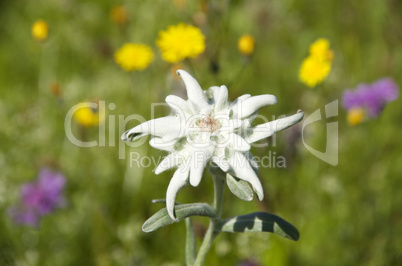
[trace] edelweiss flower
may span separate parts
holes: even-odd
[[[228,173],[251,184],[259,199],[263,200],[263,189],[257,175],[258,168],[250,151],[250,144],[268,137],[279,131],[283,130],[300,121],[303,117],[303,113],[299,112],[295,115],[252,127],[251,122],[256,116],[258,109],[264,106],[274,104],[278,101],[274,95],[261,95],[252,97],[247,94],[240,97],[233,102],[228,102],[228,90],[226,86],[215,86],[203,91],[198,83],[193,77],[183,70],[178,70],[177,74],[181,77],[186,85],[188,100],[172,95],[167,96],[166,101],[175,113],[169,116],[155,119],[145,122],[124,133],[121,139],[132,141],[149,134],[153,136],[150,141],[150,145],[158,149],[170,152],[155,170],[156,175],[173,167],[177,167],[168,187],[166,198],[167,209],[171,218],[175,220],[174,207],[177,192],[189,183],[195,187],[200,183],[205,166],[211,161],[213,166],[219,167],[223,172]]]

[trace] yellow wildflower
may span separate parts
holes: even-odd
[[[166,61],[171,63],[175,63],[180,61],[186,58],[195,58],[205,50],[205,38],[198,27],[181,23],[175,26],[169,26],[168,29],[159,33],[159,37],[157,41],[157,45],[160,49],[162,53],[162,58]]]
[[[246,34],[246,35],[241,36],[239,40],[238,41],[238,49],[242,54],[247,56],[251,55],[254,51],[255,43],[255,39],[250,35]]]
[[[327,77],[330,72],[331,68],[331,63],[327,61],[321,60],[310,56],[310,57],[306,58],[303,62],[300,69],[299,76],[300,80],[306,84],[311,87],[315,87],[316,85],[320,83]]]
[[[37,20],[32,26],[31,31],[33,38],[39,41],[43,41],[47,39],[48,35],[49,28],[47,23],[43,20]]]
[[[353,108],[348,111],[347,117],[347,121],[349,125],[354,126],[358,125],[359,124],[363,121],[364,117],[364,112],[362,108]]]
[[[76,110],[73,115],[76,121],[83,126],[87,127],[94,126],[98,126],[100,121],[103,121],[104,118],[100,118],[98,111],[93,109],[89,107],[84,103],[82,103],[78,105]]]
[[[330,48],[330,44],[328,40],[323,38],[320,38],[310,45],[309,51],[310,53],[308,57],[303,61],[299,72],[299,76],[300,80],[309,86],[314,87],[318,84],[322,82],[329,74],[331,70],[331,66],[333,58],[333,53]]]
[[[328,40],[324,38],[321,38],[317,40],[312,44],[310,46],[309,53],[310,51],[310,56],[314,57],[318,59],[332,61],[333,59],[333,53],[331,49],[330,48],[330,44]]]
[[[128,22],[128,15],[127,11],[125,7],[120,5],[117,5],[112,8],[110,12],[110,19],[115,23],[119,25],[123,25]]]
[[[148,67],[151,62],[153,61],[154,55],[153,51],[150,47],[143,44],[127,43],[117,50],[114,56],[116,63],[120,65],[125,71],[143,70]]]

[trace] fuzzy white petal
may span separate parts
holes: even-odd
[[[304,114],[303,112],[299,112],[296,114],[288,117],[282,118],[263,124],[257,126],[246,131],[244,137],[248,143],[253,143],[265,138],[272,136],[275,133],[283,130],[297,123],[302,120]]]
[[[166,195],[166,204],[167,210],[169,215],[173,220],[178,221],[176,217],[174,212],[176,195],[183,187],[187,185],[187,181],[189,172],[188,173],[188,168],[183,167],[179,167],[174,174],[169,184]]]
[[[228,91],[227,87],[223,85],[224,86],[222,86],[215,90],[214,94],[215,104],[215,111],[216,113],[219,112],[227,107],[228,101]]]
[[[272,105],[277,103],[277,100],[275,96],[266,94],[267,95],[262,95],[251,97],[241,101],[238,105],[237,108],[233,109],[234,113],[234,117],[240,118],[245,118],[251,115],[256,112],[262,107],[263,107],[267,105]]]
[[[167,142],[162,139],[163,138],[156,137],[152,137],[149,143],[151,147],[161,150],[168,151],[168,152],[172,152],[175,150],[174,146],[175,148],[176,141],[169,141]]]
[[[249,151],[251,147],[249,143],[240,136],[234,133],[230,133],[229,135],[229,139],[231,147],[235,150],[245,152],[245,151]]]
[[[180,156],[176,153],[171,153],[163,159],[161,163],[159,164],[155,170],[155,174],[157,175],[163,172],[176,166],[180,164],[179,158]]]
[[[150,134],[155,136],[162,137],[167,134],[171,135],[173,133],[178,137],[183,129],[181,121],[178,117],[172,116],[168,116],[166,117],[159,118],[147,121],[131,129],[121,135],[122,140],[128,140],[132,141],[141,137],[145,135]]]
[[[225,158],[223,156],[219,157],[218,156],[214,156],[213,155],[212,160],[223,172],[227,172],[229,170],[230,164],[229,166],[229,161]]]
[[[203,109],[208,106],[208,103],[205,95],[204,94],[202,89],[196,79],[193,78],[190,74],[183,70],[177,70],[177,73],[182,79],[185,84],[187,92],[188,99],[198,106],[200,110]]]
[[[234,152],[230,158],[229,157],[230,165],[231,169],[230,167],[229,173],[238,178],[248,182],[251,184],[258,197],[260,201],[263,199],[264,195],[262,186],[260,180],[251,166],[248,160],[242,153],[238,152]]]
[[[175,113],[181,117],[185,117],[187,115],[192,115],[193,113],[193,111],[187,101],[177,96],[173,95],[168,95],[165,100],[168,105],[175,111]]]
[[[203,172],[205,167],[207,163],[211,158],[212,154],[212,152],[210,148],[206,148],[204,149],[195,149],[192,154],[190,160],[190,184],[195,187],[198,186],[202,178]]]

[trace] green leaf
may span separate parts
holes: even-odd
[[[205,216],[213,218],[217,217],[212,207],[205,203],[196,203],[192,204],[188,204],[176,205],[175,209],[176,217],[180,220],[190,216]],[[166,208],[163,208],[156,213],[152,216],[143,224],[142,229],[145,232],[151,232],[156,230],[167,225],[174,223],[175,221],[171,219],[168,213]]]
[[[299,233],[297,229],[292,225],[283,219],[275,215],[267,213],[261,212],[256,212],[247,215],[237,216],[225,219],[220,221],[216,227],[216,231],[231,232],[272,232],[295,241],[299,239]]]
[[[248,182],[239,179],[229,174],[226,174],[226,178],[227,184],[231,192],[235,195],[241,199],[245,201],[250,201],[252,200],[254,195],[252,190]]]

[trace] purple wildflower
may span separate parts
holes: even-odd
[[[26,184],[22,186],[20,191],[21,201],[20,205],[11,209],[10,214],[13,218],[15,222],[21,224],[36,225],[41,217],[51,212],[55,209],[62,206],[64,203],[64,199],[62,195],[62,192],[64,188],[65,180],[64,176],[62,174],[54,172],[46,168],[44,168],[40,171],[38,180]]]
[[[378,116],[388,102],[396,100],[399,96],[399,91],[398,86],[393,80],[389,78],[384,78],[386,79],[381,79],[371,84],[359,84],[355,90],[346,90],[343,95],[343,105],[346,110],[350,110],[356,108],[364,108],[367,112],[369,116],[374,117]]]

